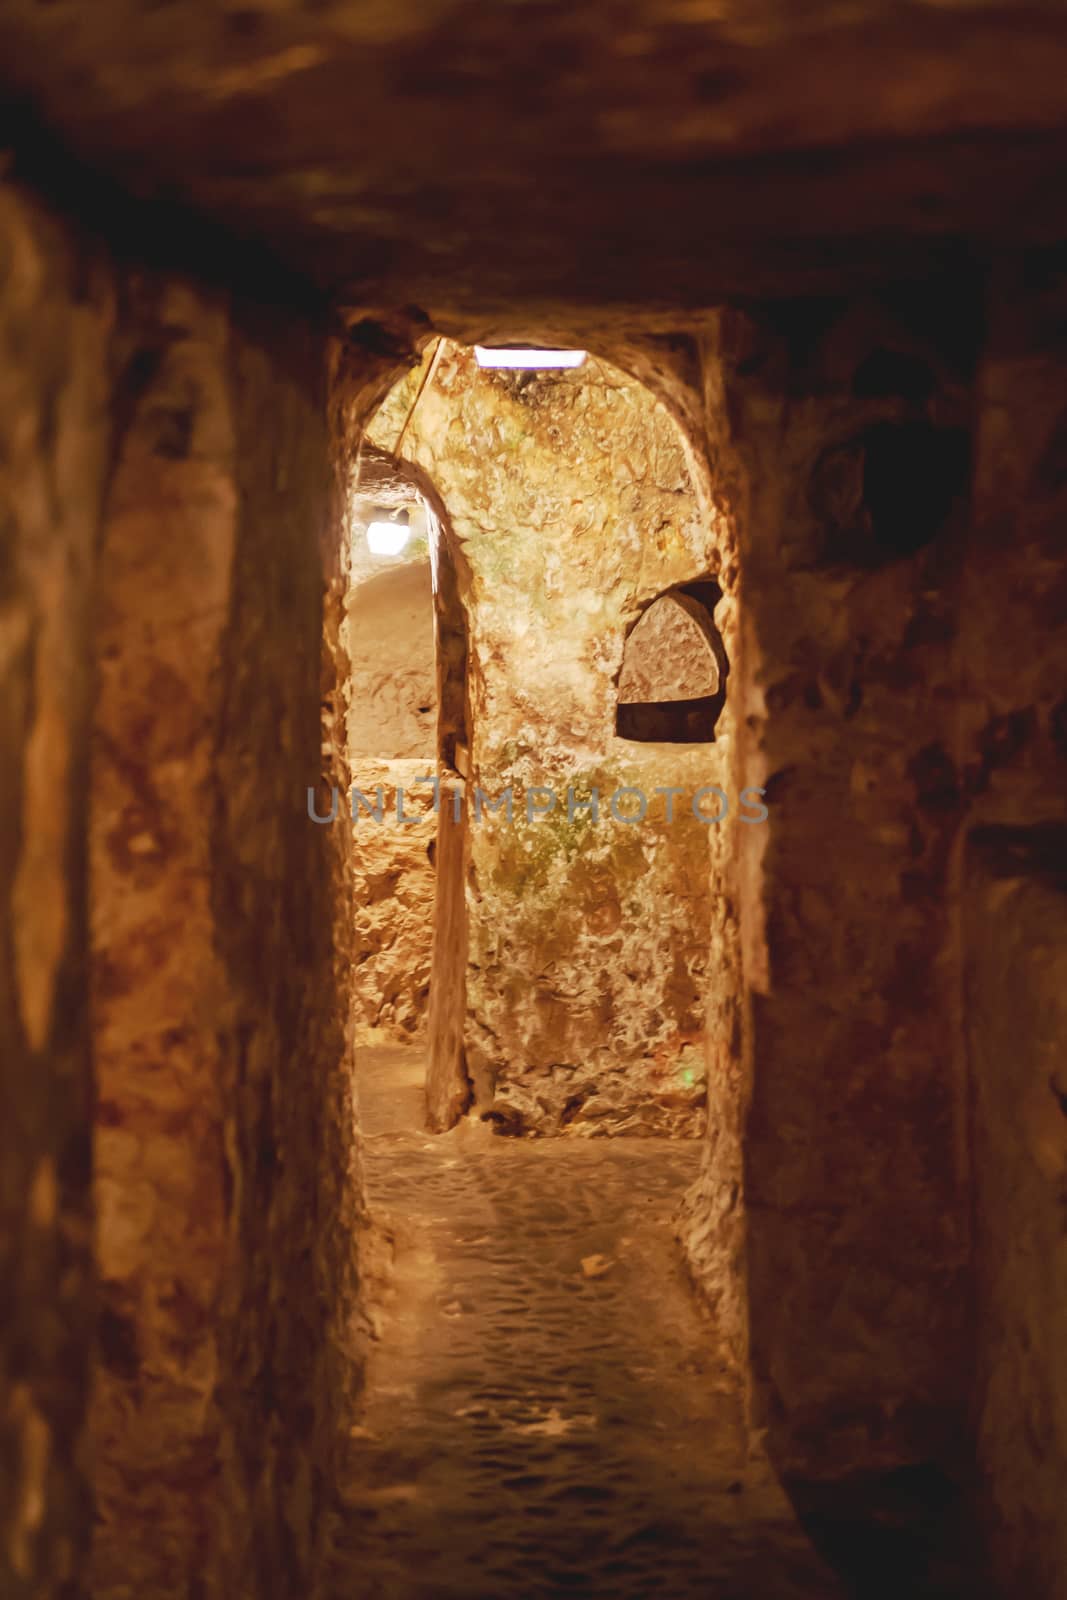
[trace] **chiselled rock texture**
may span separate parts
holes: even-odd
[[[1019,1108],[1005,1126],[1001,1107],[1029,1082],[1052,1126],[1061,1114],[1054,1091],[1034,1084],[1051,1022],[1042,954],[1024,955],[1033,901],[1020,889],[1018,932],[982,926],[1012,904],[1007,891],[975,889],[969,911],[960,908],[964,833],[990,837],[979,855],[1019,852],[1018,876],[1046,883],[1062,837],[1033,825],[1064,816],[1057,718],[1063,675],[1061,381],[1037,349],[1057,316],[1048,290],[1038,312],[983,313],[977,285],[933,283],[849,304],[815,303],[751,320],[726,315],[708,365],[709,423],[743,552],[744,633],[733,680],[744,728],[740,780],[766,787],[771,826],[740,837],[738,936],[745,980],[734,1113],[712,1125],[703,1176],[688,1197],[685,1236],[692,1262],[752,1364],[755,1410],[799,1499],[830,1539],[837,1537],[826,1485],[853,1474],[874,1513],[908,1526],[893,1581],[936,1583],[936,1551],[970,1486],[965,1467],[975,1337],[990,1355],[1002,1336],[1014,1206],[999,1203],[1027,1160]],[[1054,1454],[1055,1423],[1024,1466],[1000,1381],[980,1405],[988,1476],[1004,1518],[1007,1592],[1055,1593],[1060,1533],[1024,1491]],[[975,1018],[968,1062],[964,1004],[986,1007],[998,960],[1034,991],[1035,1020],[1022,1058],[1009,1067]],[[1057,1311],[1046,1304],[1024,1253],[1014,1277],[1013,1347],[1057,1338]],[[987,1297],[975,1329],[968,1317],[973,1248]],[[976,944],[970,1000],[964,1001],[961,932]],[[743,1264],[747,1305],[726,1288],[731,1262]],[[971,1238],[971,1185],[978,1181],[980,1235]],[[1037,1196],[1027,1228],[1051,1228]],[[899,1492],[905,1470],[917,1485],[913,1502]],[[1030,289],[1053,281],[1033,262]]]
[[[225,1023],[230,995],[218,952],[211,884],[221,644],[230,608],[236,527],[235,438],[227,379],[228,322],[224,309],[176,286],[142,307],[140,365],[147,377],[123,436],[108,496],[98,575],[98,693],[94,717],[92,862],[94,1050],[97,1080],[94,1188],[100,1279],[100,1338],[92,1414],[97,1517],[91,1578],[98,1594],[158,1593],[197,1562],[209,1590],[221,1580],[227,1499],[204,1494],[221,1465],[221,1308],[232,1263],[229,1236]]]
[[[1021,271],[993,281],[987,304],[988,338],[978,376],[974,516],[960,583],[958,725],[954,769],[967,832],[959,858],[962,887],[961,923],[974,1211],[976,1354],[974,1410],[985,1514],[997,1577],[1005,1595],[1067,1596],[1067,1549],[1062,1508],[1067,1492],[1067,1225],[1067,1083],[1064,1072],[1067,923],[1067,594],[1063,577],[1067,543],[1067,374],[1062,333],[1067,300],[1062,275],[1038,256]]]
[[[546,0],[517,9],[450,0],[276,0],[266,4],[186,0],[146,10],[140,0],[113,0],[73,28],[66,4],[7,0],[0,18],[0,58],[7,87],[89,160],[107,166],[143,196],[181,197],[225,226],[249,233],[353,307],[396,305],[522,320],[579,306],[678,327],[677,307],[705,307],[733,297],[825,292],[875,280],[897,267],[926,272],[930,254],[966,234],[992,243],[1054,237],[1067,167],[1067,45],[1059,0],[850,0]],[[137,229],[184,249],[189,231],[158,208]]]
[[[436,762],[432,751],[421,760],[371,762],[368,758],[353,757],[354,796],[348,820],[353,821],[352,838],[354,945],[354,998],[361,1031],[377,1030],[383,1040],[408,1041],[426,1032],[434,924],[436,825],[433,784],[417,780],[436,777]]]
[[[470,748],[466,1063],[478,1108],[510,1131],[693,1134],[702,1126],[705,1085],[703,1009],[714,886],[709,874],[709,834],[738,825],[737,800],[710,796],[694,816],[693,797],[723,771],[729,742],[684,747],[637,745],[614,737],[617,684],[627,630],[669,585],[722,573],[725,555],[714,510],[695,491],[682,435],[672,419],[637,382],[598,360],[572,372],[517,375],[479,370],[470,350],[447,347],[409,423],[403,451],[431,480],[443,500],[464,565],[463,600],[471,620],[467,677]],[[373,440],[394,436],[424,374],[415,373],[374,419]]]
[[[469,838],[462,809],[457,816],[452,804],[446,803],[439,810],[435,853],[436,893],[428,1024],[429,1033],[425,1087],[425,1103],[428,1126],[437,1133],[450,1129],[470,1106],[472,1096],[464,1044],[466,1028],[466,980],[469,939],[466,894]]]
[[[376,759],[434,758],[436,751],[436,705],[433,606],[429,558],[391,564],[383,571],[361,572],[346,609],[353,657],[348,727],[349,747],[354,761],[365,757]]]
[[[709,1429],[776,1471],[807,1531],[862,1600],[1067,1600],[1064,993],[1067,467],[1067,39],[1060,0],[536,0],[223,0],[8,0],[0,10],[4,182],[0,198],[0,1569],[2,1600],[339,1600],[452,1574],[527,1598],[538,1551],[526,1511],[550,1511],[559,1567],[535,1580],[708,1588],[701,1541],[710,1526],[744,1533],[744,1560],[716,1570],[749,1600],[768,1596],[753,1475],[719,1476]],[[412,1130],[380,1144],[385,1196],[427,1235],[398,1267],[418,1278],[366,1430],[352,1412],[367,1329],[361,1290],[375,1241],[361,1192],[355,1043],[361,1032],[408,1040],[427,1027],[426,1140]],[[516,377],[475,368],[474,341],[580,345],[600,353],[577,372]],[[378,494],[425,517],[403,560],[374,568],[357,527]],[[663,1248],[667,1199],[711,1319],[690,1302]],[[656,1193],[646,1274],[624,1260],[644,1177]],[[627,1442],[612,1454],[559,1408],[585,1393]],[[516,1370],[509,1326],[533,1307],[534,1384]],[[671,1163],[614,1134],[695,1135]],[[433,766],[445,789],[435,818],[425,787],[396,815],[396,793]],[[352,786],[384,792],[382,821],[347,814]],[[653,1413],[642,1413],[649,1331],[659,1326]],[[484,1488],[522,1503],[518,1539],[502,1523]],[[640,1285],[663,1285],[667,1319],[641,1319]],[[530,1426],[543,1471],[500,1477],[520,1456]],[[574,1244],[576,1220],[598,1247],[550,1278]],[[474,1472],[442,1470],[468,1434]],[[801,1544],[787,1518],[782,1592]],[[457,1514],[452,1549],[425,1510]]]
[[[715,1132],[687,1234],[691,1257],[717,1298],[732,1247],[742,1257],[756,1410],[783,1470],[803,1483],[850,1471],[889,1474],[904,1463],[948,1471],[966,1407],[965,1298],[968,1240],[964,1109],[948,874],[959,814],[945,744],[951,737],[953,594],[945,569],[968,524],[970,391],[977,333],[973,302],[955,284],[938,306],[902,295],[879,304],[801,304],[756,320],[727,315],[708,369],[709,416],[742,546],[744,633],[733,680],[743,732],[741,781],[765,787],[771,822],[739,836],[739,938],[745,973],[735,1110]]]
[[[970,857],[965,915],[968,927],[968,1040],[974,1077],[977,1295],[978,1326],[976,1421],[989,1530],[1005,1594],[1063,1595],[1067,1581],[1067,1543],[1062,1514],[1067,1438],[1067,1380],[1062,1359],[1067,1331],[1067,1238],[1063,1222],[1063,1193],[1067,1175],[1067,1088],[1062,1055],[1067,937],[1066,828],[1062,825],[1055,874],[1013,830],[979,829]]]
[[[434,608],[425,511],[416,503],[412,508],[410,542],[397,557],[377,556],[366,545],[366,527],[376,511],[372,496],[357,499],[352,517],[351,584],[346,607],[347,636],[352,658],[347,727],[353,786],[366,800],[350,797],[340,802],[355,825],[352,834],[355,1002],[361,1030],[379,1030],[383,1039],[404,1040],[425,1032],[432,953],[434,902],[434,827],[432,782],[437,770],[437,703]]]
[[[253,1509],[247,1561],[263,1593],[308,1588],[324,1497],[330,1482],[336,1420],[358,1381],[360,1188],[351,1053],[345,1030],[347,936],[343,919],[343,830],[317,830],[307,819],[303,793],[312,773],[338,775],[339,748],[319,725],[325,586],[339,585],[341,525],[331,441],[326,430],[325,354],[319,330],[296,321],[280,330],[275,309],[235,304],[231,361],[240,496],[231,628],[226,641],[217,776],[220,798],[214,889],[219,935],[235,1000],[225,1041],[236,1091],[234,1175],[240,1270],[228,1287],[229,1363],[225,1401]]]
[[[70,1592],[84,1570],[91,1514],[83,1435],[93,1331],[90,1115],[91,1086],[85,968],[87,959],[86,858],[91,574],[110,447],[106,402],[113,305],[111,279],[99,259],[24,195],[6,184],[0,187],[0,436],[0,564],[0,1088],[0,1592],[14,1600]]]
[[[680,700],[715,695],[720,683],[718,664],[695,603],[680,595],[668,594],[657,599],[640,618],[626,642],[623,663],[618,682],[618,699],[623,703]]]
[[[335,705],[339,662],[335,597],[344,592],[339,509],[326,425],[324,341],[293,320],[277,353],[278,317],[177,282],[137,276],[124,285],[116,410],[122,421],[106,508],[98,580],[98,681],[92,785],[93,988],[97,1097],[94,1183],[100,1280],[99,1358],[92,1413],[98,1522],[91,1571],[96,1596],[298,1592],[310,1584],[337,1409],[356,1382],[357,1258],[351,1238],[360,1216],[350,1052],[343,995],[351,944],[333,920],[343,890],[344,830],[317,829],[306,815],[305,792],[321,778],[348,785]]]

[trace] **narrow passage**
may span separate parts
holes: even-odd
[[[673,1240],[670,1218],[699,1161],[700,1142],[657,1139],[514,1139],[468,1124],[435,1138],[421,1130],[422,1058],[402,1048],[365,1052],[360,1073],[368,1184],[375,1220],[393,1235],[393,1267],[378,1292],[377,1331],[362,1413],[349,1432],[342,1512],[334,1527],[330,1600],[513,1600],[579,1594],[614,1600],[833,1600],[840,1590],[813,1553],[764,1461],[747,1456],[738,1394],[714,1358],[709,1315],[690,1288]]]

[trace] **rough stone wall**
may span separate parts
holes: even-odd
[[[413,507],[411,541],[399,558],[375,557],[365,545],[365,520],[372,512],[361,499],[354,514],[351,577],[346,616],[352,668],[348,714],[348,746],[354,784],[374,806],[380,785],[385,812],[380,824],[359,804],[353,834],[353,911],[355,922],[355,995],[362,1038],[406,1042],[425,1034],[432,953],[434,902],[433,830],[425,824],[433,789],[414,780],[435,774],[437,749],[437,697],[434,643],[434,604],[424,509]],[[421,818],[415,826],[397,819],[397,789],[404,791],[403,814]]]
[[[1067,547],[1067,352],[1063,277],[1054,262],[1038,257],[994,277],[989,298],[987,345],[978,378],[974,521],[962,574],[958,647],[959,723],[952,753],[958,790],[970,827],[960,855],[963,994],[969,1061],[974,1219],[976,1350],[974,1416],[984,1487],[984,1516],[1003,1593],[1062,1600],[1067,1593],[1067,1550],[1062,1509],[1067,1492],[1067,1081],[1063,1061],[1067,935],[1067,587],[1064,576]]]
[[[463,600],[472,619],[468,676],[472,782],[494,799],[511,786],[517,807],[510,825],[502,813],[470,818],[466,1060],[479,1108],[513,1131],[695,1133],[703,1123],[703,1000],[713,893],[709,886],[709,834],[737,825],[737,795],[730,795],[731,816],[719,830],[693,818],[689,799],[724,770],[726,743],[696,747],[638,745],[614,737],[616,686],[627,629],[661,590],[720,571],[722,555],[714,513],[698,501],[677,425],[640,385],[600,361],[573,372],[520,376],[478,370],[472,351],[447,347],[408,427],[402,453],[431,479],[446,506],[465,569]],[[371,438],[392,444],[422,376],[414,373],[376,417]],[[648,795],[648,818],[640,825],[614,820],[608,801],[624,785]],[[526,794],[540,784],[560,797],[553,814],[527,822]],[[566,811],[569,786],[579,801],[599,789],[601,815]],[[671,824],[658,785],[681,789]]]
[[[766,786],[770,824],[737,835],[739,901],[728,931],[744,974],[730,1071],[712,1078],[724,1091],[682,1230],[691,1262],[721,1315],[735,1357],[752,1361],[753,1411],[812,1525],[832,1540],[834,1514],[820,1484],[854,1475],[867,1510],[910,1527],[915,1562],[934,1560],[968,1484],[972,1399],[1005,1592],[1063,1593],[1057,1498],[1064,1398],[1050,1351],[1062,1347],[1063,1309],[1047,1269],[1062,1243],[1063,1116],[1048,1048],[1060,1024],[1054,974],[1063,876],[1063,352],[1053,273],[1033,265],[1023,285],[995,285],[986,305],[970,280],[725,316],[706,354],[710,459],[743,553],[742,636],[731,684],[742,729],[736,782]],[[1041,1424],[1029,1432],[1020,1420],[1019,1397]]]
[[[44,1596],[90,1582],[96,1594],[285,1593],[307,1582],[337,1408],[356,1380],[358,1175],[344,1008],[350,917],[338,923],[345,831],[317,831],[305,817],[308,782],[349,779],[335,731],[341,660],[336,601],[346,586],[326,435],[323,339],[291,320],[278,358],[278,312],[234,307],[227,297],[110,264],[22,194],[6,187],[0,200],[5,268],[1,405],[5,431],[4,874],[4,1304],[16,1308],[4,1340],[0,1584],[5,1594]],[[93,909],[91,1050],[87,886],[90,810]],[[92,1495],[98,1534],[88,1554]]]
[[[340,521],[327,432],[325,341],[310,327],[277,312],[166,279],[126,276],[116,358],[121,429],[105,518],[98,597],[100,693],[93,730],[93,992],[98,1104],[95,1173],[101,1291],[100,1356],[92,1413],[99,1512],[91,1578],[97,1595],[291,1593],[310,1584],[338,1408],[356,1380],[358,1171],[345,990],[351,942],[334,915],[344,888],[344,831],[317,829],[307,816],[306,791],[323,777],[346,786],[339,686]]]
[[[1067,1392],[1063,1356],[1067,1322],[1067,1240],[1063,1220],[1064,1187],[1067,1180],[1067,1097],[1061,1045],[1067,1021],[1065,970],[1067,904],[1062,865],[1058,885],[1047,882],[1047,864],[1029,858],[1026,842],[995,837],[997,830],[969,852],[964,918],[968,928],[967,1003],[970,1056],[974,1076],[977,1359],[975,1409],[979,1454],[985,1482],[985,1521],[1005,1595],[1028,1594],[1058,1600],[1067,1592],[1067,1544],[1062,1515],[1067,1438]]]
[[[719,889],[712,902],[711,949],[715,960],[704,995],[707,1078],[707,1124],[700,1179],[685,1196],[677,1218],[678,1234],[688,1265],[712,1309],[718,1356],[748,1385],[750,1378],[749,1324],[744,1156],[751,1073],[751,1010],[746,1001],[746,971],[753,971],[752,951],[743,960],[742,905],[767,839],[771,818],[762,827],[712,831],[711,880]],[[723,543],[732,555],[721,582],[733,603],[724,632],[730,659],[730,690],[719,725],[724,742],[722,780],[727,791],[740,794],[746,785],[763,789],[765,773],[747,758],[746,722],[751,698],[744,669],[749,639],[745,606],[747,570],[743,560],[743,535],[749,524],[749,480],[729,430],[718,327],[699,346],[698,368],[678,396],[688,436],[700,438],[704,450],[695,458],[704,465],[723,529]]]
[[[899,266],[922,276],[945,239],[1063,239],[1067,50],[1061,0],[803,0],[632,0],[527,8],[514,28],[510,12],[466,0],[282,1],[233,8],[196,0],[146,10],[142,0],[108,0],[85,26],[70,27],[64,6],[7,0],[0,13],[0,70],[11,101],[33,105],[63,140],[146,195],[181,195],[224,226],[258,238],[350,303],[409,306],[481,316],[608,307],[625,328],[651,316],[677,327],[677,308],[714,305],[741,296],[833,292]]]
[[[464,1042],[467,1021],[466,984],[469,938],[466,897],[469,839],[465,810],[457,816],[448,802],[439,810],[435,846],[436,898],[428,1024],[429,1044],[426,1080],[427,1123],[433,1131],[442,1132],[452,1127],[471,1104],[471,1088],[467,1072]]]
[[[98,571],[97,668],[92,792],[93,1016],[97,1101],[94,1159],[100,1294],[100,1343],[92,1410],[96,1507],[92,1583],[97,1594],[163,1593],[175,1575],[201,1569],[208,1585],[219,1581],[225,1497],[214,1491],[221,1464],[219,1312],[231,1261],[227,1200],[225,1027],[228,999],[225,970],[217,952],[210,882],[216,789],[220,652],[229,612],[235,539],[234,430],[226,374],[229,331],[226,310],[175,284],[154,295],[145,285],[122,333],[132,344],[124,378],[133,404],[109,489]]]
[[[361,1038],[409,1042],[425,1036],[432,957],[435,892],[435,826],[432,785],[415,781],[435,774],[436,760],[432,747],[423,759],[376,762],[367,757],[353,758],[353,784],[375,809],[381,801],[382,821],[357,802],[353,831],[353,907],[355,942],[354,986]],[[400,794],[402,818],[397,814]]]
[[[0,434],[4,441],[0,467],[0,908],[0,1275],[0,1592],[14,1600],[70,1593],[84,1570],[90,1511],[83,1433],[93,1332],[90,1127],[91,1085],[85,972],[87,961],[87,787],[92,565],[110,448],[107,396],[114,295],[106,267],[22,193],[6,184],[0,188]]]
[[[264,1594],[286,1594],[307,1587],[332,1460],[336,1424],[358,1380],[360,1175],[358,1166],[352,1055],[346,1028],[349,940],[344,916],[344,831],[319,829],[308,821],[304,795],[315,774],[340,777],[344,765],[339,743],[320,726],[324,578],[334,596],[341,581],[338,489],[327,426],[325,349],[318,331],[293,321],[280,330],[275,307],[237,305],[231,362],[239,503],[231,618],[224,650],[213,893],[219,939],[234,999],[225,1045],[236,1093],[235,1205],[241,1272],[231,1281],[226,1309],[230,1334],[225,1401],[244,1478],[252,1485],[248,1562]]]
[[[348,605],[348,623],[353,655],[351,696],[348,717],[349,745],[353,758],[388,759],[433,758],[436,750],[436,702],[431,573],[424,539],[420,542],[421,554],[400,562],[384,564],[385,570],[356,572]]]
[[[970,391],[978,334],[967,284],[866,302],[814,302],[725,317],[707,369],[712,452],[735,517],[743,556],[743,636],[733,682],[742,735],[739,781],[767,788],[768,826],[739,834],[737,922],[732,936],[745,968],[729,1112],[714,1130],[704,1174],[691,1200],[686,1235],[691,1261],[716,1300],[725,1293],[736,1347],[749,1352],[756,1387],[754,1413],[791,1481],[934,1462],[935,1473],[954,1456],[966,1402],[967,1180],[955,920],[949,881],[959,817],[945,744],[951,740],[955,578],[968,515]]]

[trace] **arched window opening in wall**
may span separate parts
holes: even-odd
[[[729,640],[736,608],[728,549],[730,530],[704,487],[701,460],[672,410],[636,377],[591,353],[579,365],[486,366],[473,348],[443,338],[424,345],[421,360],[386,395],[362,433],[363,476],[376,459],[414,486],[441,526],[430,539],[437,641],[437,764],[440,804],[431,854],[429,828],[390,826],[396,857],[434,865],[436,899],[419,914],[435,925],[425,1043],[426,1125],[444,1131],[465,1115],[512,1135],[616,1133],[691,1139],[703,1132],[708,1100],[706,975],[726,963],[707,941],[719,833],[690,804],[696,790],[727,775],[706,761],[725,697],[726,655],[713,615]],[[363,1103],[387,1106],[411,1059],[369,1058]],[[388,901],[358,915],[372,934],[396,916],[406,880],[401,874]],[[646,632],[659,668],[643,688],[629,681]],[[611,935],[641,923],[654,905],[639,952],[622,951]],[[363,820],[356,827],[356,865],[384,848]],[[656,789],[671,782],[691,799],[668,817]],[[619,695],[620,656],[628,630],[630,665]],[[670,726],[645,723],[663,700]],[[396,983],[400,965],[381,963],[381,977]],[[635,823],[629,813],[648,796],[648,814]],[[648,549],[648,528],[662,530],[655,555]],[[488,343],[514,345],[499,332]]]
[[[724,702],[728,662],[713,614],[722,591],[711,579],[670,589],[657,597],[643,612],[626,639],[618,686],[616,733],[621,738],[638,742],[673,743],[712,743]]]

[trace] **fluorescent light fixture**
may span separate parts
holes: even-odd
[[[475,350],[478,366],[484,368],[525,369],[576,368],[585,361],[587,352],[578,350],[489,347],[476,345]]]
[[[374,521],[368,525],[366,533],[368,547],[373,554],[385,556],[397,555],[405,548],[412,533],[407,521]]]

